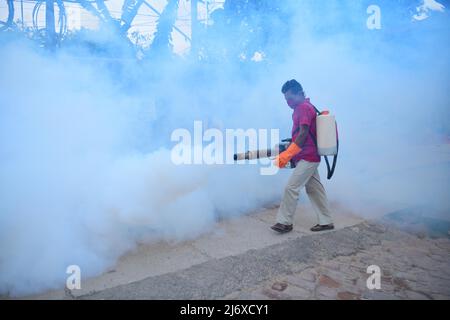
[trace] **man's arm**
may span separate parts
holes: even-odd
[[[281,168],[285,167],[288,162],[297,154],[301,151],[306,139],[309,132],[309,126],[307,125],[301,125],[299,134],[294,142],[290,144],[288,148],[283,152],[277,156],[275,160],[275,164],[280,168]]]
[[[295,142],[295,144],[301,148],[302,148],[307,138],[309,131],[309,126],[307,125],[301,125],[299,134],[294,142]]]

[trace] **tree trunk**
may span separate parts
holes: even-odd
[[[46,41],[47,47],[52,48],[55,46],[56,42],[55,22],[54,7],[54,0],[46,0]]]
[[[172,51],[171,39],[171,35],[177,16],[179,0],[169,0],[161,15],[159,19],[157,24],[157,28],[154,39],[151,46],[151,50],[155,53],[160,54],[170,54]]]

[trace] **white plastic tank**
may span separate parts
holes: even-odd
[[[338,151],[337,136],[337,128],[336,123],[335,116],[331,115],[328,111],[325,111],[316,117],[317,139],[318,153],[322,156],[329,156],[336,155]]]

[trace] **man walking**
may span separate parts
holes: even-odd
[[[320,180],[318,169],[320,162],[320,157],[318,153],[316,141],[316,117],[317,115],[315,107],[310,103],[310,99],[306,98],[302,86],[295,80],[290,80],[283,85],[282,91],[289,107],[293,109],[293,116],[292,141],[287,150],[283,152],[275,159],[275,163],[279,168],[283,168],[292,160],[296,166],[287,184],[277,216],[277,223],[271,228],[279,233],[285,233],[293,230],[293,219],[296,209],[300,191],[304,187],[316,213],[318,218],[318,224],[310,229],[313,232],[335,229],[333,223],[325,190]]]

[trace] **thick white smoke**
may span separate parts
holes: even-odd
[[[163,147],[152,147],[161,137],[149,135],[147,144],[139,134],[147,132],[144,127],[157,126],[160,120],[153,104],[147,98],[124,94],[109,78],[101,75],[102,70],[68,56],[42,56],[26,46],[14,43],[1,52],[2,67],[1,82],[2,86],[0,119],[2,143],[1,172],[1,213],[0,217],[1,269],[0,283],[2,292],[17,295],[38,292],[44,289],[61,286],[66,276],[65,268],[73,263],[79,265],[85,276],[97,274],[115,262],[117,258],[137,242],[155,239],[185,239],[209,230],[218,216],[240,215],[277,198],[282,185],[261,176],[257,167],[240,167],[176,166],[171,162],[170,145]],[[176,128],[176,115],[174,120],[167,119],[161,124]],[[152,151],[143,151],[135,146],[145,145]],[[178,109],[179,117],[188,110]],[[186,122],[186,128],[191,130],[192,122]],[[199,109],[195,117],[203,119]]]
[[[134,246],[136,242],[157,239],[187,239],[209,230],[217,218],[242,215],[267,203],[278,202],[289,172],[281,172],[276,176],[261,176],[258,166],[174,166],[170,159],[170,133],[177,128],[192,129],[194,120],[202,120],[208,127],[227,128],[279,128],[283,137],[290,133],[290,113],[279,90],[284,81],[297,77],[318,109],[330,108],[336,115],[340,125],[341,153],[335,178],[326,184],[330,198],[364,215],[364,207],[377,203],[399,201],[406,205],[429,203],[448,209],[449,162],[443,164],[439,182],[417,177],[398,167],[414,168],[417,160],[440,156],[430,151],[411,154],[411,146],[441,143],[433,134],[448,135],[449,85],[448,36],[448,15],[442,20],[427,19],[428,25],[418,25],[401,41],[390,41],[365,31],[340,30],[339,18],[350,15],[364,26],[367,16],[363,5],[347,6],[326,21],[337,28],[332,34],[317,29],[323,14],[317,4],[304,1],[306,8],[292,4],[298,25],[290,43],[273,43],[273,46],[285,46],[286,60],[273,62],[250,81],[243,75],[240,64],[225,65],[214,73],[214,80],[197,91],[195,84],[201,78],[187,61],[148,65],[127,60],[111,63],[92,55],[64,51],[47,53],[21,41],[7,41],[0,54],[0,294],[27,295],[65,284],[67,265],[78,264],[86,276],[97,275],[116,262],[119,256]]]

